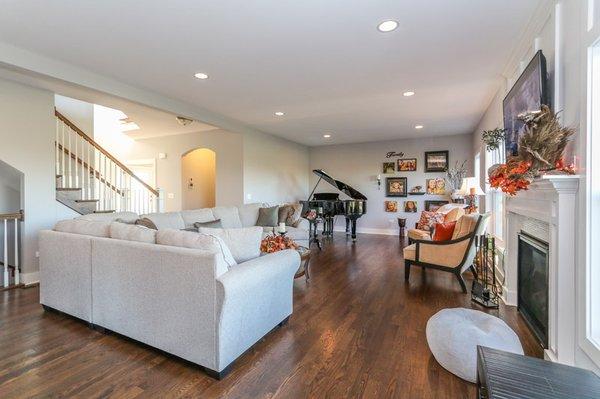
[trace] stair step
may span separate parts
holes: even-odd
[[[79,191],[83,189],[80,188],[56,188],[56,191]]]
[[[97,202],[100,200],[98,199],[89,199],[85,200],[79,199],[80,200],[75,200],[76,203],[86,203]]]
[[[98,214],[107,213],[113,213],[116,211],[114,210],[97,210],[92,213],[100,213]]]

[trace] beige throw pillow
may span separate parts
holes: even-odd
[[[227,266],[229,268],[237,264],[227,244],[220,238],[211,234],[207,234],[194,232],[182,231],[174,229],[165,229],[157,231],[156,235],[156,244],[196,249],[200,249],[215,252],[221,255],[224,262]]]

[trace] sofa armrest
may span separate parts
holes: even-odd
[[[459,266],[465,257],[468,247],[471,242],[471,235],[469,235],[453,240],[443,241],[415,240],[416,248],[415,261],[426,263],[453,268]]]
[[[293,227],[304,230],[309,231],[310,227],[310,223],[307,219],[303,218],[300,218],[295,224]]]
[[[286,250],[253,259],[235,266],[217,279],[218,323],[217,337],[218,341],[218,372],[226,367],[240,355],[292,313],[293,303],[293,278],[300,265],[300,257],[295,250]]]

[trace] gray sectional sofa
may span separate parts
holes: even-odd
[[[109,215],[88,215],[80,221],[78,230],[40,232],[40,302],[47,308],[52,308],[172,354],[204,367],[210,375],[221,379],[233,361],[271,330],[286,321],[293,311],[293,277],[301,262],[297,251],[288,250],[262,256],[230,267],[224,265],[222,256],[214,251],[186,248],[112,238],[106,227],[115,218],[137,218],[136,214],[122,213]],[[250,226],[258,211],[257,206],[244,206],[239,208],[225,207],[175,213],[144,215],[156,223],[158,229],[183,228],[201,218],[209,219],[220,218],[224,227]],[[300,240],[304,239],[303,229],[296,227],[294,232]]]

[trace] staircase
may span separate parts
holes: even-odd
[[[56,162],[56,199],[66,206],[81,214],[130,211],[142,214],[162,211],[163,198],[160,190],[153,188],[143,181],[128,168],[55,109],[56,125],[55,150]]]

